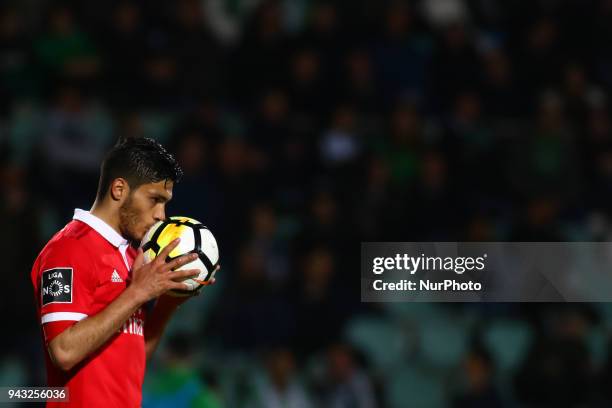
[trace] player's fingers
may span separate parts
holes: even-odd
[[[177,258],[167,263],[165,267],[168,270],[172,270],[176,269],[193,261],[198,258],[198,254],[188,254]]]
[[[188,270],[181,270],[169,272],[169,275],[168,275],[171,280],[182,280],[186,278],[191,278],[195,277],[199,275],[200,271],[196,269],[190,269]]]
[[[169,290],[173,290],[171,289],[178,290],[191,290],[191,288],[188,284],[179,282],[173,282],[169,284]]]
[[[144,261],[144,254],[142,249],[140,248],[138,248],[137,253],[137,255],[132,265],[132,270],[136,270],[143,266],[145,262]]]
[[[171,242],[171,243],[164,247],[162,251],[157,255],[156,259],[159,265],[160,264],[165,263],[166,258],[167,258],[172,250],[177,247],[180,242],[180,238],[176,238],[176,239]]]

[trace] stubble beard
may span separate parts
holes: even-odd
[[[127,199],[121,206],[119,209],[119,218],[120,228],[122,235],[129,241],[134,242],[138,242],[141,240],[138,236],[137,228],[139,217],[139,213],[133,205],[133,200],[131,194]]]

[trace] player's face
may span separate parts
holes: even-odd
[[[158,221],[165,219],[165,205],[172,197],[173,181],[165,180],[160,182],[143,184],[131,192],[120,208],[119,212],[120,222],[120,228],[123,236],[132,241],[141,241],[148,229]]]

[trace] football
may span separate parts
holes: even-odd
[[[219,252],[216,240],[208,228],[198,221],[189,217],[173,216],[152,226],[142,239],[141,246],[146,263],[152,261],[163,249],[167,245],[175,239],[180,237],[180,243],[167,257],[166,262],[186,254],[194,253],[198,254],[198,258],[191,262],[179,268],[180,270],[193,269],[198,269],[201,273],[196,277],[183,280],[190,288],[183,290],[173,290],[167,293],[174,296],[191,296],[203,286],[207,285],[214,277],[216,267],[219,260]]]

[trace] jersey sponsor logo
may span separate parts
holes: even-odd
[[[51,303],[72,303],[72,296],[73,292],[72,288],[73,272],[72,268],[64,267],[66,268],[54,268],[43,272],[41,276],[41,307]]]
[[[111,277],[111,281],[114,282],[123,282],[123,280],[120,276],[116,270],[114,270]]]
[[[127,334],[133,334],[141,336],[145,335],[144,334],[144,324],[143,313],[141,308],[139,308],[124,324],[120,330],[120,332]]]

